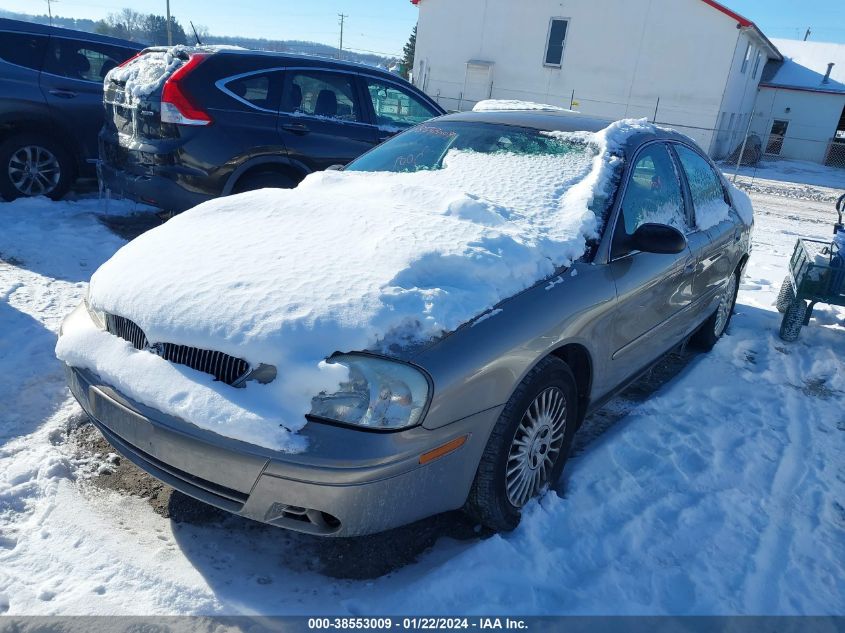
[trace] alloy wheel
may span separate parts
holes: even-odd
[[[506,487],[508,500],[515,508],[521,508],[547,483],[563,444],[567,414],[566,399],[563,391],[556,387],[551,387],[538,394],[524,413],[514,435],[506,465]]]
[[[22,194],[26,196],[48,195],[55,190],[61,179],[61,168],[57,157],[46,148],[36,145],[27,145],[15,151],[9,159],[8,168],[8,176],[13,186]]]

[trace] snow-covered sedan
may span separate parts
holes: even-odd
[[[232,512],[286,528],[330,536],[370,534],[462,506],[493,530],[512,530],[529,501],[559,479],[575,432],[587,413],[601,405],[673,347],[686,340],[711,348],[727,328],[749,251],[752,211],[747,197],[729,185],[690,138],[640,121],[603,122],[567,113],[540,111],[484,111],[443,116],[396,136],[340,170],[313,174],[292,190],[262,190],[207,202],[130,242],[92,276],[88,300],[65,320],[57,346],[75,396],[111,445],[143,469],[185,493]]]

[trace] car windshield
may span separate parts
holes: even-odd
[[[348,165],[344,171],[387,172],[411,172],[442,169],[444,158],[450,150],[454,150],[493,155],[510,154],[520,156],[560,156],[587,153],[586,142],[575,136],[564,138],[551,132],[516,126],[477,122],[455,121],[432,121],[418,126],[393,138],[360,157]]]

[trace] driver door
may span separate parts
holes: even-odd
[[[610,341],[612,384],[618,384],[645,367],[680,341],[686,333],[684,309],[691,306],[695,261],[689,247],[677,254],[661,254],[641,252],[632,247],[629,239],[640,225],[648,223],[668,224],[685,234],[690,233],[679,171],[665,143],[653,143],[644,147],[636,156],[626,184],[619,216],[614,231],[610,267],[616,285],[618,301]]]

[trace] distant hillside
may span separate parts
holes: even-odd
[[[263,38],[251,38],[235,36],[223,36],[207,35],[202,42],[208,44],[225,44],[239,46],[252,49],[313,55],[332,58],[337,58],[339,51],[335,46],[314,42],[295,40],[275,40]],[[344,50],[342,59],[371,65],[389,67],[397,58]],[[95,33],[98,22],[90,19],[78,19],[53,16],[53,26]],[[50,24],[49,16],[45,15],[33,15],[13,12],[0,9],[0,17],[44,24]],[[189,41],[193,39],[189,25],[186,25],[186,31],[189,35]]]

